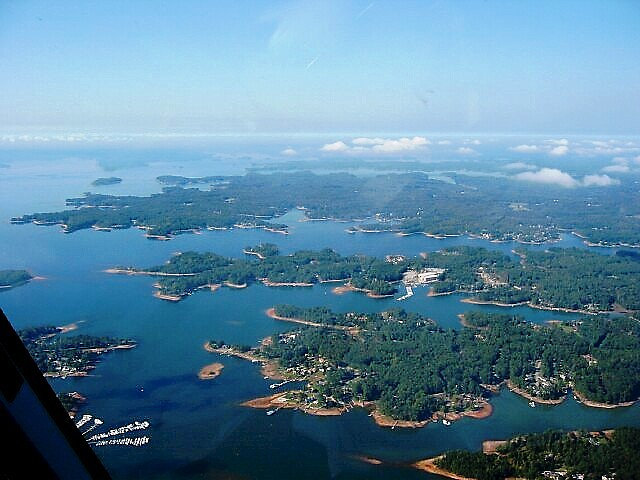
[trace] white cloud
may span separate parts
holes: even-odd
[[[567,146],[565,145],[560,145],[553,148],[549,151],[549,154],[555,156],[561,156],[565,155],[568,151],[569,150]]]
[[[442,140],[437,142],[438,145],[450,145],[453,143],[449,140]]]
[[[377,144],[372,147],[372,151],[387,153],[392,153],[410,150],[415,150],[423,147],[431,143],[424,137],[417,137],[417,136],[410,139],[405,137],[395,140],[389,139],[385,139],[383,143]]]
[[[626,173],[630,171],[630,169],[628,165],[618,164],[614,164],[616,165],[610,165],[603,168],[602,169],[603,172],[614,173]]]
[[[612,163],[617,164],[624,165],[628,164],[629,159],[625,157],[615,157],[612,159]]]
[[[569,141],[568,140],[563,138],[564,139],[555,139],[547,140],[546,143],[559,146],[567,146],[569,145]]]
[[[577,180],[569,174],[558,169],[552,168],[543,168],[535,172],[520,172],[513,177],[518,180],[527,181],[538,183],[556,185],[568,188],[572,188],[582,186],[586,187],[593,186],[600,186],[602,187],[620,184],[619,180],[612,178],[605,174],[601,175],[595,174],[589,175],[585,175],[581,181]]]
[[[479,145],[482,143],[477,139],[473,139],[475,140],[465,140],[465,144]]]
[[[552,184],[570,188],[578,186],[580,183],[569,174],[558,169],[550,168],[543,168],[535,172],[522,172],[515,175],[515,179],[526,181],[545,184]]]
[[[536,170],[538,167],[535,165],[529,164],[522,162],[512,162],[514,163],[510,163],[503,166],[503,169],[512,170]]]
[[[529,153],[536,152],[540,149],[535,145],[522,144],[514,147],[510,148],[510,150],[521,153]]]
[[[289,147],[281,151],[281,154],[287,156],[293,156],[297,155],[298,152],[294,149]]]
[[[324,145],[321,149],[322,151],[341,152],[356,154],[366,153],[375,154],[389,154],[400,153],[410,151],[416,151],[422,149],[432,143],[424,137],[415,136],[414,138],[403,137],[395,139],[375,137],[376,138],[362,137],[355,138],[351,142],[351,146],[342,141],[338,141],[333,143]]]
[[[620,183],[620,181],[612,178],[605,174],[601,175],[593,174],[595,175],[587,175],[583,177],[582,185],[587,186],[607,186],[616,185]]]
[[[329,144],[325,144],[320,150],[322,151],[329,152],[343,152],[349,150],[349,147],[342,141],[337,141]]]
[[[474,149],[467,147],[460,147],[455,151],[459,154],[464,155],[472,155],[477,153]]]
[[[640,155],[639,155],[635,157],[633,161],[634,161],[634,163],[640,164]]]

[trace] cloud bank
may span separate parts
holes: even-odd
[[[545,184],[557,185],[568,188],[572,188],[578,186],[579,182],[567,173],[555,168],[543,168],[535,172],[522,172],[515,175],[515,179],[526,181]]]
[[[605,174],[601,175],[596,174],[590,175],[585,175],[581,181],[573,177],[567,173],[555,168],[543,168],[534,172],[520,172],[513,177],[518,180],[526,181],[543,184],[555,185],[568,188],[596,186],[603,187],[617,185],[621,182],[612,178]]]
[[[532,153],[540,151],[537,145],[520,144],[522,145],[514,146],[516,147],[511,147],[510,150],[521,153]]]
[[[403,137],[395,139],[375,137],[361,137],[353,139],[350,145],[342,141],[326,144],[320,148],[321,151],[328,152],[341,152],[353,154],[369,153],[378,154],[391,154],[402,153],[421,150],[432,143],[424,137],[416,136],[411,138]]]

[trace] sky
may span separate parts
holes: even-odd
[[[64,1],[48,2],[3,0],[0,9],[0,133],[45,132],[211,133],[216,134],[390,133],[409,135],[427,132],[480,133],[595,134],[640,134],[640,1],[492,1],[238,1],[228,2]]]

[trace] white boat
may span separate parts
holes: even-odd
[[[274,414],[275,412],[276,414],[276,410],[269,410],[266,412],[267,416],[270,416]]]
[[[443,419],[442,422],[445,426],[450,426],[451,424],[451,422],[446,419]]]
[[[535,402],[534,401],[530,401],[529,404],[529,405],[531,408],[535,408],[536,406]]]

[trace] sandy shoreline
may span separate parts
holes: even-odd
[[[511,380],[507,380],[506,383],[508,389],[514,393],[515,393],[530,401],[540,404],[553,405],[558,405],[562,403],[566,400],[567,394],[558,399],[545,399],[537,397],[514,385]]]
[[[76,330],[81,322],[80,320],[79,322],[75,322],[65,325],[58,327],[57,327],[59,331],[60,334],[68,333],[68,332]]]
[[[528,305],[529,302],[524,301],[510,304],[506,303],[503,303],[495,301],[485,301],[474,298],[465,298],[460,300],[460,302],[478,305],[493,305],[503,307],[515,307],[519,306]]]
[[[277,361],[270,361],[257,356],[250,352],[239,352],[230,348],[213,348],[208,341],[204,343],[203,348],[210,353],[216,353],[222,355],[232,356],[238,358],[261,364],[261,368],[260,370],[262,375],[274,380],[285,380],[285,377],[280,373]]]
[[[266,286],[271,287],[312,287],[313,285],[312,283],[300,282],[274,282],[269,280],[265,278],[266,279],[261,279],[262,283]]]
[[[384,294],[382,295],[378,294],[374,294],[371,290],[360,288],[355,287],[349,284],[345,284],[345,285],[332,288],[332,293],[337,294],[335,295],[340,295],[344,294],[348,292],[361,292],[366,293],[367,297],[372,298],[384,298],[393,297],[395,294]]]
[[[159,276],[174,277],[191,276],[195,276],[195,273],[169,273],[161,272],[145,271],[137,270],[122,268],[110,268],[102,271],[105,273],[114,274],[136,275]]]
[[[526,301],[511,304],[503,303],[496,301],[486,301],[477,299],[472,297],[468,297],[460,300],[460,302],[465,303],[481,305],[492,305],[509,308],[520,306],[527,306],[536,309],[550,311],[555,311],[567,313],[575,313],[589,315],[593,315],[611,313],[611,311],[597,311],[597,312],[585,310],[564,308],[562,307],[555,307],[536,304]],[[468,294],[473,294],[473,292],[468,292],[460,290],[456,290],[449,292],[435,293],[432,288],[427,294],[427,296],[432,297],[457,293]]]
[[[257,257],[261,260],[264,260],[266,257],[258,252],[251,251],[246,249],[243,249],[243,253],[249,255],[253,255]]]
[[[289,409],[296,409],[308,414],[318,416],[339,416],[347,410],[343,408],[314,408],[302,405],[295,401],[291,401],[285,398],[286,395],[295,391],[289,391],[285,392],[277,393],[269,396],[261,397],[246,401],[240,404],[242,406],[259,409],[278,409],[282,408]]]
[[[282,317],[277,315],[273,306],[265,312],[268,317],[276,320],[283,321],[321,328],[326,328],[347,331],[351,332],[359,330],[355,327],[350,327],[339,325],[333,325],[323,324],[302,319],[286,317]]]
[[[611,409],[625,407],[629,407],[635,404],[639,400],[637,400],[615,404],[610,404],[599,402],[593,401],[588,399],[582,394],[576,390],[572,390],[574,395],[580,402],[586,406],[593,408]]]
[[[216,362],[205,366],[201,368],[198,374],[198,378],[201,380],[208,380],[213,379],[219,376],[224,368],[224,364]]]
[[[412,464],[411,466],[417,469],[430,473],[442,476],[456,480],[477,480],[469,477],[464,477],[442,469],[436,466],[435,463],[438,459],[442,458],[442,455],[439,456],[419,461]]]
[[[154,297],[159,299],[173,302],[177,302],[181,300],[182,299],[182,295],[176,295],[164,294],[159,291],[155,291],[153,295]]]

